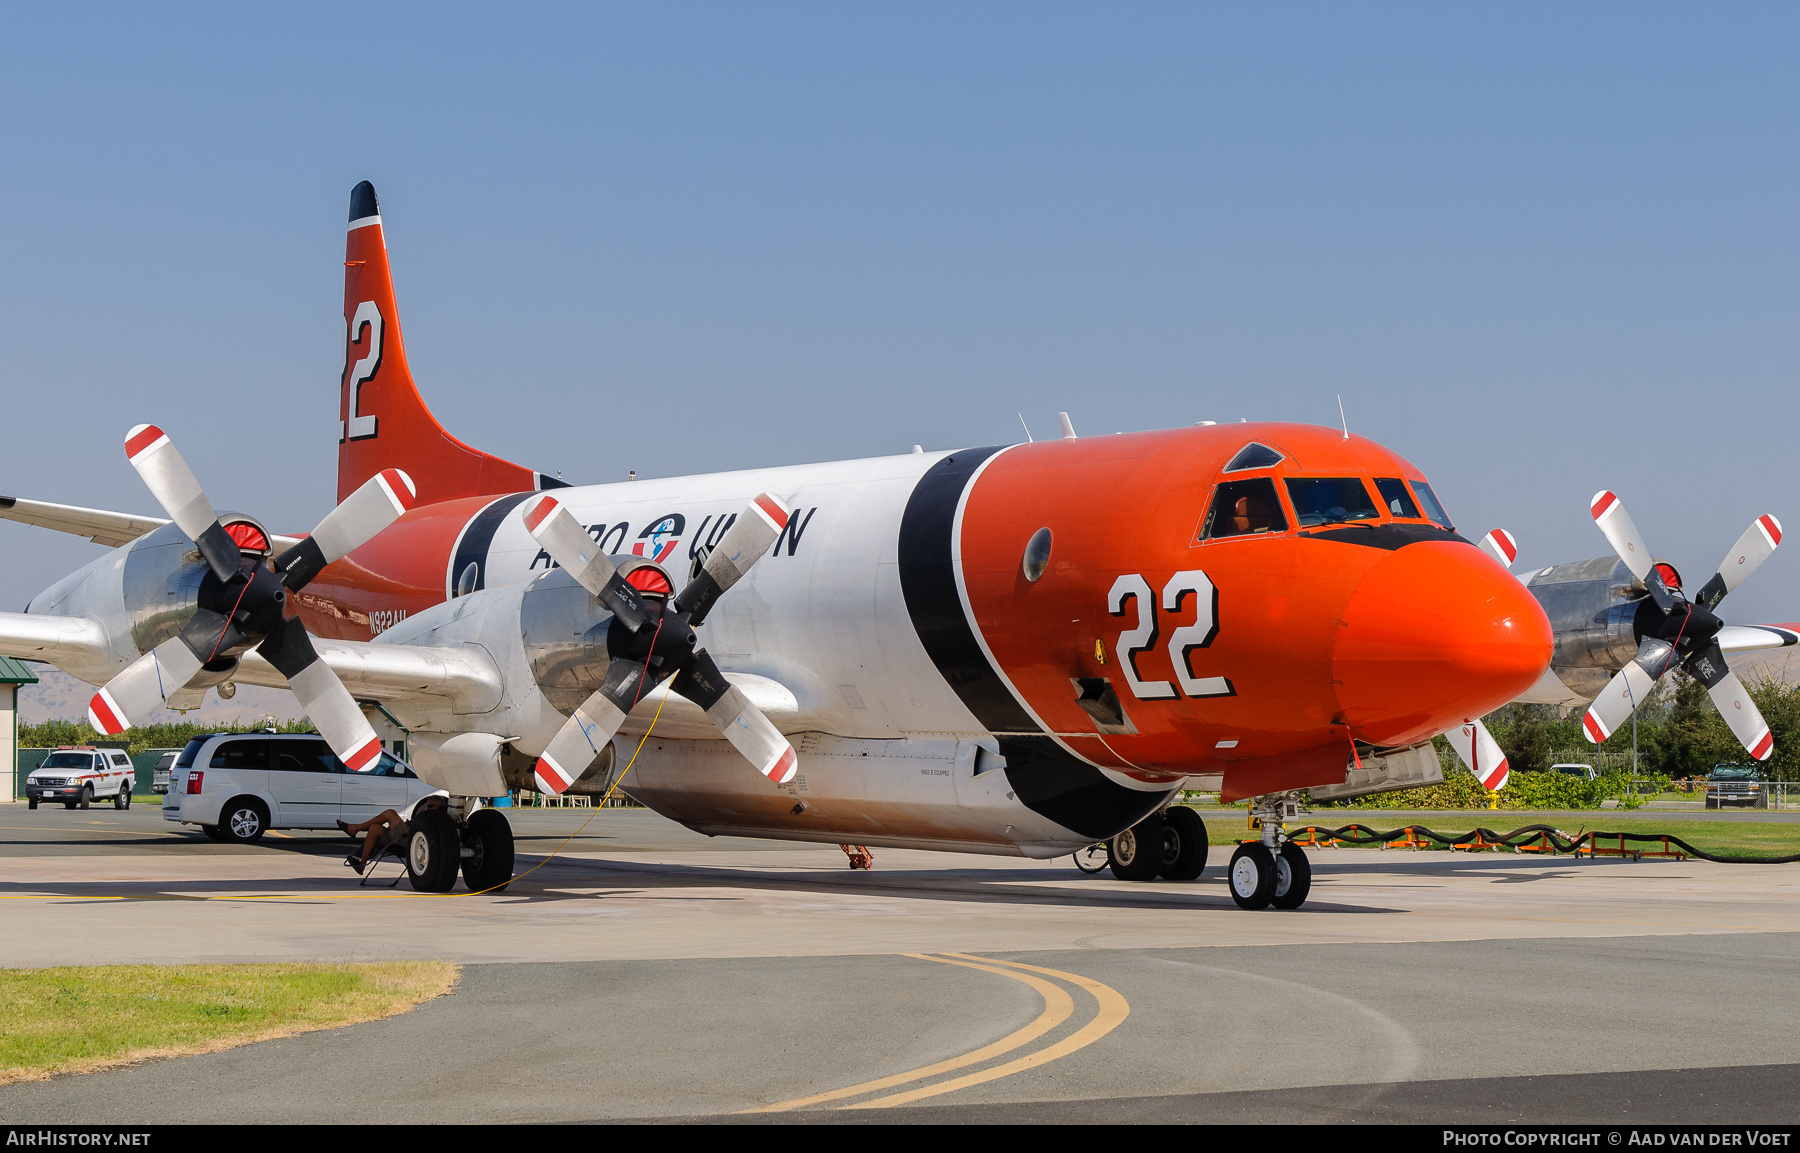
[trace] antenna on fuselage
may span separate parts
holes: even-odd
[[[1072,440],[1078,439],[1067,411],[1058,413],[1063,440]]]
[[[1028,443],[1035,443],[1029,431],[1029,428],[1025,421],[1021,412],[1017,414],[1026,433],[1028,441]]]
[[[1343,404],[1341,394],[1337,394],[1337,399],[1340,410],[1340,419],[1343,429],[1343,439],[1348,440],[1350,437],[1347,426],[1347,421]]]

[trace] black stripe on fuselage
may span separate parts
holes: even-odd
[[[453,595],[461,574],[471,562],[477,565],[477,577],[470,591],[484,589],[487,572],[487,555],[496,532],[505,516],[534,493],[525,492],[507,495],[494,501],[477,514],[465,529],[457,544],[454,560],[449,569],[447,593]]]
[[[1043,732],[1006,685],[981,648],[958,594],[952,551],[956,510],[976,470],[1002,448],[990,447],[959,451],[931,466],[917,484],[903,515],[898,542],[899,575],[909,616],[931,660],[981,725],[998,737],[1007,777],[1018,799],[1031,810],[1083,836],[1105,839],[1135,824],[1160,806],[1167,794],[1124,787],[1069,752]]]

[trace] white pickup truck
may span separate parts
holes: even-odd
[[[129,809],[135,778],[135,770],[128,756],[121,750],[74,746],[57,748],[27,777],[26,790],[29,808],[36,809],[41,801],[62,803],[66,809],[87,809],[94,799],[109,798],[117,809]]]

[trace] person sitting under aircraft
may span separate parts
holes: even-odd
[[[382,849],[389,845],[404,845],[411,833],[410,825],[394,809],[386,809],[368,821],[350,825],[340,819],[336,822],[340,829],[353,836],[360,835],[365,838],[360,855],[354,852],[347,855],[344,863],[360,876],[365,871],[373,857]],[[419,801],[419,808],[441,808],[445,803],[444,796],[434,795]]]

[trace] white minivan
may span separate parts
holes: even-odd
[[[195,737],[175,759],[162,809],[165,820],[198,826],[209,837],[217,841],[255,842],[270,828],[332,829],[339,821],[358,824],[391,807],[405,818],[420,798],[440,792],[425,783],[403,762],[384,751],[375,767],[362,772],[349,771],[320,736],[307,734],[227,733]]]

